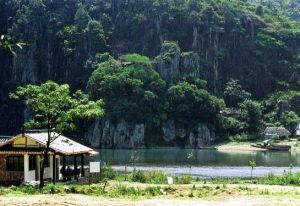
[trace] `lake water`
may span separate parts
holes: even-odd
[[[194,159],[188,163],[186,155],[193,150],[174,148],[168,148],[166,149],[151,149],[129,150],[117,150],[103,149],[99,151],[99,155],[90,158],[89,161],[96,161],[103,160],[110,163],[115,169],[122,171],[125,167],[125,165],[129,166],[127,170],[132,170],[132,159],[135,158],[135,164],[138,169],[150,171],[151,170],[160,170],[166,173],[174,175],[187,174],[204,178],[209,177],[249,177],[250,173],[249,160],[255,159],[257,167],[254,168],[253,176],[260,177],[265,176],[271,173],[278,175],[283,174],[284,171],[290,171],[290,165],[293,165],[292,172],[300,171],[300,153],[278,152],[265,151],[245,152],[224,152],[213,150],[195,150]]]

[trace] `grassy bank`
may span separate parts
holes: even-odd
[[[167,185],[167,175],[166,175],[159,171],[147,172],[136,170],[129,174],[119,174],[108,166],[103,173],[103,181],[97,184],[88,185],[78,184],[69,184],[59,183],[55,185],[51,184],[47,184],[43,189],[39,189],[38,186],[32,185],[27,185],[4,187],[0,187],[0,196],[7,196],[11,195],[16,196],[47,194],[77,194],[108,197],[115,198],[147,198],[159,196],[164,196],[184,198],[189,198],[194,197],[199,198],[220,197],[228,195],[280,195],[289,194],[298,196],[300,194],[300,190],[293,190],[293,189],[285,191],[269,189],[261,186],[271,185],[292,186],[300,186],[300,173],[292,174],[288,171],[281,176],[275,176],[271,174],[267,177],[262,178],[246,179],[237,178],[229,179],[228,178],[202,179],[193,178],[190,176],[186,176],[174,177],[174,185]],[[252,188],[248,186],[252,184]]]
[[[146,183],[140,184],[142,183],[123,182],[109,181],[105,187],[103,183],[88,185],[82,185],[76,184],[72,185],[56,184],[57,185],[50,184],[46,185],[44,189],[41,190],[33,186],[23,186],[15,187],[13,186],[0,189],[0,196],[25,196],[30,195],[53,194],[67,195],[68,194],[75,194],[93,196],[98,196],[112,198],[119,198],[140,199],[157,197],[178,198],[202,198],[208,199],[221,198],[229,195],[232,196],[241,195],[245,196],[260,195],[290,195],[300,197],[300,190],[295,190],[294,187],[286,188],[284,190],[280,189],[273,190],[275,189],[272,187],[261,187],[259,186],[235,184],[236,185],[226,184],[208,184],[198,183],[182,185],[174,185],[170,186],[166,185],[154,185]]]

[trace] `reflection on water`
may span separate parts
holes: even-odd
[[[115,168],[118,170],[123,170],[125,165],[131,165],[132,160],[131,159],[132,155],[136,155],[136,164],[139,169],[146,170],[160,170],[166,173],[173,174],[187,174],[191,172],[192,175],[204,177],[250,177],[249,160],[255,159],[257,166],[254,171],[253,176],[265,176],[270,173],[278,174],[282,174],[285,170],[289,170],[290,165],[293,165],[293,172],[299,171],[300,169],[299,153],[279,152],[262,151],[244,152],[222,152],[214,150],[195,150],[195,156],[191,164],[193,165],[190,172],[187,160],[187,154],[192,151],[188,149],[168,148],[166,149],[151,149],[129,150],[116,150],[104,149],[99,151],[99,155],[86,159],[86,164],[89,161],[96,161],[103,160],[110,163]]]
[[[237,167],[219,166],[209,166],[203,167],[195,166],[191,168],[187,166],[165,166],[161,167],[157,166],[137,166],[137,170],[152,171],[159,170],[165,173],[165,174],[178,175],[190,174],[193,176],[205,178],[220,177],[226,177],[231,178],[235,177],[246,178],[251,178],[251,171],[250,167],[241,166]],[[296,167],[292,169],[288,167],[255,167],[253,173],[253,177],[261,177],[266,176],[271,173],[275,175],[282,175],[285,171],[294,173],[300,171],[300,167]],[[124,171],[126,167],[122,166],[113,166],[113,168],[119,171]],[[134,169],[131,167],[127,167],[128,173]]]
[[[292,164],[294,166],[300,166],[300,160],[298,156],[300,157],[300,153],[278,152],[265,151],[243,152],[238,153],[236,152],[232,153],[228,152],[222,152],[214,150],[195,150],[195,157],[192,162],[192,165],[197,166],[249,166],[249,160],[255,159],[257,166],[267,166],[284,167],[288,167]],[[91,158],[93,160],[103,160],[112,164],[113,165],[122,165],[131,163],[131,156],[135,154],[138,158],[137,163],[139,165],[181,165],[179,166],[187,165],[187,153],[192,151],[188,149],[183,149],[172,148],[168,149],[151,149],[129,150],[118,150],[104,149],[99,151],[99,155]]]

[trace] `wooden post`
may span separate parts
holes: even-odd
[[[84,156],[82,153],[81,158],[81,177],[84,177]]]
[[[127,166],[125,164],[125,181],[127,181]]]
[[[74,155],[74,169],[76,173],[77,174],[77,168],[78,170],[77,163],[77,155]],[[79,178],[79,173],[78,176],[76,175],[75,178],[78,182]]]
[[[78,156],[74,155],[74,170],[77,170],[77,157]]]
[[[53,155],[53,184],[55,184],[56,180],[56,161],[55,152]]]
[[[63,155],[63,165],[62,169],[63,173],[63,181],[66,181],[65,173],[66,169],[66,157],[67,156]]]

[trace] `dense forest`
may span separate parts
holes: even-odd
[[[59,83],[68,83],[73,91],[80,89],[89,94],[93,100],[103,99],[105,103],[105,117],[99,120],[77,122],[81,126],[76,135],[93,146],[116,148],[158,146],[200,147],[211,143],[228,139],[240,141],[260,138],[265,126],[283,126],[293,132],[300,119],[300,0],[108,0],[0,0],[0,33],[9,36],[13,42],[21,42],[26,44],[22,49],[18,49],[15,55],[5,49],[0,50],[0,133],[10,135],[20,133],[24,119],[29,118],[28,111],[22,104],[9,99],[9,93],[14,91],[18,85],[38,84],[50,79]]]

